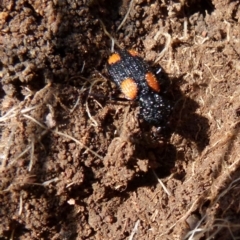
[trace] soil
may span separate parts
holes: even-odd
[[[65,1],[59,0],[0,0],[0,46],[1,108],[0,197],[0,239],[7,239],[145,239],[236,239],[240,237],[239,177],[240,173],[240,30],[240,1],[220,0],[187,0],[183,1],[157,0],[114,1],[94,0]],[[115,41],[115,48],[134,49],[154,68],[162,67],[161,76],[164,92],[173,105],[173,111],[168,125],[160,132],[140,119],[138,102],[118,101],[114,97],[121,97],[121,93],[111,81],[106,68],[106,62],[112,47],[111,36]]]

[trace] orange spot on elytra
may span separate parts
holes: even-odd
[[[139,56],[139,53],[136,51],[132,49],[130,49],[129,51],[128,49],[129,54],[134,57],[137,56]]]
[[[122,81],[120,86],[121,88],[122,93],[124,94],[126,98],[130,100],[134,100],[137,96],[138,90],[137,84],[135,82],[132,78],[127,78]]]
[[[119,54],[118,53],[114,53],[109,57],[108,62],[110,65],[113,64],[114,64],[119,61],[121,60],[121,58]]]
[[[158,92],[160,91],[160,86],[155,76],[155,75],[150,72],[148,72],[147,74],[146,72],[145,78],[149,87],[155,91]]]

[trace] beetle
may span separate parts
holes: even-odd
[[[149,66],[139,55],[135,50],[127,50],[121,49],[114,52],[109,56],[107,64],[107,68],[112,80],[118,87],[128,100],[135,100],[139,102],[140,108],[140,116],[147,122],[152,125],[157,126],[164,126],[168,121],[172,108],[170,101],[163,97],[161,93],[161,84],[160,82]]]

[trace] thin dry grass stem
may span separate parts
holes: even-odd
[[[129,237],[129,240],[133,240],[134,235],[137,233],[139,222],[140,224],[140,220],[138,219],[135,224],[133,229]]]
[[[86,111],[89,118],[93,123],[91,125],[95,126],[93,127],[98,127],[98,124],[94,118],[93,118],[91,114],[88,106],[88,102],[86,102]]]
[[[40,104],[36,104],[36,105],[24,108],[21,110],[20,111],[21,114],[27,113],[31,111],[36,109],[42,105]],[[38,94],[36,92],[36,95],[34,97]],[[28,102],[25,103],[28,104]],[[23,105],[22,103],[21,105]]]
[[[220,119],[216,119],[216,121],[217,129],[220,130],[223,126],[222,120]]]
[[[11,108],[7,113],[4,113],[6,114],[1,117],[0,118],[0,122],[3,122],[10,118],[12,118],[8,116],[10,115],[11,116],[11,113],[16,111],[19,107],[15,107]]]
[[[91,83],[89,89],[89,93],[91,93],[94,86],[95,85],[98,83],[105,83],[106,82],[106,78],[102,78],[102,76],[100,73],[101,78],[100,79],[97,77],[91,79]]]
[[[151,222],[155,222],[157,217],[158,216],[160,211],[157,209],[156,208],[153,214],[152,214],[150,218]],[[148,229],[151,230],[151,229],[152,228]],[[158,224],[158,226],[159,226],[159,225]]]
[[[21,110],[20,113],[22,114],[30,112],[30,111],[34,110],[40,106],[40,104],[38,105],[34,105],[36,106],[26,108]]]
[[[217,227],[217,228],[214,233],[213,233],[209,236],[206,237],[206,240],[211,240],[215,238],[214,236],[216,236],[218,232],[221,232],[219,231],[223,229],[223,227]],[[208,233],[210,230],[211,229],[204,229],[203,233]],[[235,240],[235,238],[232,238],[232,240]],[[215,225],[211,226],[214,227],[215,227]]]
[[[65,110],[70,113],[73,113],[78,105],[80,101],[80,97],[77,98],[77,100],[72,109],[69,110],[60,100],[57,96],[54,95],[57,100],[63,108]],[[86,81],[84,83],[80,90],[80,94],[79,92],[80,96],[84,91],[88,90],[87,89],[86,85],[89,83],[89,79],[85,78],[81,76],[75,76],[69,79],[71,80],[80,78]]]
[[[201,197],[200,197],[196,199],[193,203],[189,210],[178,220],[163,233],[158,236],[161,237],[169,233],[178,223],[187,219],[187,218],[193,210],[194,209],[196,204],[200,201]]]
[[[48,180],[42,183],[36,183],[32,182],[30,183],[26,182],[23,184],[28,185],[26,184],[30,185],[41,186],[45,187],[49,185],[54,182],[60,181],[61,180],[57,177],[56,176],[55,178]],[[11,191],[12,187],[12,183],[8,188],[2,191],[3,192]],[[20,206],[22,204],[21,202]],[[22,213],[22,210],[21,211]]]
[[[115,52],[114,51],[115,40],[112,38],[111,41],[111,53]]]
[[[62,103],[61,99],[56,95],[54,93],[53,96],[54,96],[56,100],[63,109],[68,113],[70,113],[70,111],[68,107],[64,105],[66,104]]]
[[[208,148],[206,148],[201,157],[202,158],[203,158],[208,154],[213,151],[217,148],[222,146],[230,140],[228,139],[230,139],[235,135],[234,131],[235,133],[235,128],[239,123],[240,121],[236,121],[238,122],[234,122],[230,127],[230,129],[226,134],[225,132],[225,137],[221,138],[223,139],[218,140],[214,143]]]
[[[159,191],[157,191],[153,196],[151,199],[151,203],[155,197],[161,192],[163,191],[161,190]]]
[[[223,79],[219,80],[217,77],[216,78],[207,64],[204,64],[209,71],[212,77],[216,82],[221,82],[225,80]]]
[[[178,39],[180,40],[184,40],[184,41],[188,39],[188,32],[187,34],[188,26],[188,20],[185,16],[183,26],[183,36]]]
[[[217,223],[213,225],[227,226],[231,226],[233,228],[239,228],[240,230],[240,224],[234,224],[229,221],[229,219],[224,219],[220,218],[222,219],[216,218],[215,221],[218,222],[216,221],[223,222],[222,224],[218,223]]]
[[[209,85],[206,89],[205,94],[208,98],[209,93],[208,95],[209,92],[214,98],[215,96],[212,91],[212,88],[211,81]]]
[[[12,166],[16,161],[27,153],[31,148],[31,146],[29,146],[15,158],[9,163],[9,166]]]
[[[37,108],[40,105],[35,105],[37,106],[30,107],[20,110],[20,107],[15,107],[9,110],[4,116],[0,117],[0,122],[4,122],[14,117],[20,113],[22,113],[20,114],[26,113]]]
[[[80,94],[86,90],[86,89],[83,88],[83,87],[87,85],[88,82],[89,84],[89,79],[84,77],[80,75],[76,75],[71,77],[68,79],[68,81],[79,80],[80,77],[81,79],[85,80],[83,85],[82,86],[82,87],[80,90]]]
[[[160,61],[160,60],[164,55],[167,50],[168,50],[172,40],[171,35],[167,33],[163,33],[161,30],[157,32],[154,38],[157,41],[160,35],[163,35],[166,39],[166,43],[163,49],[156,60],[153,62],[156,63]]]
[[[49,185],[53,182],[55,182],[59,181],[59,178],[57,177],[54,178],[49,180],[42,183],[41,185],[44,186],[48,186]]]
[[[103,109],[103,108],[102,104],[95,99],[93,99],[94,103],[95,101],[96,103],[99,107]]]
[[[78,144],[90,152],[97,157],[103,160],[103,157],[102,157],[94,151],[90,149],[90,148],[86,146],[78,140],[71,136],[67,134],[60,132],[56,130],[54,130],[50,131],[58,135],[63,136],[74,141],[74,142]],[[24,117],[25,117],[39,125],[41,127],[47,130],[48,130],[47,127],[42,124],[38,121],[32,117],[25,114],[24,113]]]
[[[80,94],[83,93],[83,92],[88,90],[88,94],[85,104],[87,109],[87,113],[90,119],[94,122],[96,121],[92,118],[92,117],[90,113],[90,111],[89,109],[87,99],[88,101],[89,96],[92,91],[94,85],[100,82],[104,82],[107,81],[105,77],[102,77],[104,76],[100,74],[100,75],[102,79],[99,80],[99,78],[90,78],[92,79],[85,78],[81,76],[76,77],[76,76],[73,78],[80,78],[84,80],[84,84],[82,86],[80,90]],[[71,114],[75,109],[79,103],[80,99],[79,97],[78,97],[77,101],[74,106],[70,111]],[[87,87],[87,84],[90,84],[90,87]]]
[[[193,210],[195,207],[195,206],[200,200],[202,196],[199,196],[193,203],[189,209],[186,213],[186,214],[181,217],[177,222],[179,222],[187,219],[187,218]]]
[[[112,46],[114,46],[115,43],[120,49],[120,44],[116,41],[106,29],[106,28],[102,21],[99,19],[100,23],[102,26],[104,33],[110,38],[112,42]],[[114,50],[115,49],[111,49],[112,53]]]
[[[198,69],[199,62],[195,62],[194,60],[194,65],[192,67],[193,70],[190,72],[186,72],[188,73],[184,76],[184,80],[185,78],[187,81],[188,77],[190,77],[190,81],[193,81],[195,84],[196,82],[197,81],[195,77],[196,75],[199,76],[199,77],[202,81],[203,77],[203,72],[199,70],[196,70],[197,67]]]
[[[9,156],[9,152],[12,145],[14,135],[16,131],[16,128],[18,127],[14,126],[11,131],[11,132],[7,141],[7,144],[3,146],[5,147],[4,150],[2,161],[1,161],[2,163],[0,167],[1,171],[2,170],[6,167],[7,163],[7,160]]]
[[[201,229],[196,229],[189,231],[185,237],[184,236],[183,240],[199,240],[199,238],[195,236],[195,235],[199,233],[203,234],[204,230],[204,229],[199,228]]]
[[[203,234],[208,233],[212,230],[214,230],[214,231],[211,235],[205,236],[205,239],[208,240],[214,239],[215,236],[216,238],[217,233],[219,233],[223,228],[227,228],[233,240],[237,239],[234,235],[231,229],[232,228],[240,228],[240,224],[233,224],[228,221],[229,220],[223,219],[217,219],[216,217],[215,222],[220,221],[218,222],[220,223],[211,224],[210,227],[198,228],[199,226],[202,223],[202,218],[199,222],[200,224],[198,224],[195,229],[192,230],[188,232],[186,236],[185,235],[184,240],[186,239],[191,240],[199,239],[203,237]],[[195,235],[199,233],[201,233],[201,235],[199,237]],[[224,223],[221,223],[219,222],[223,222]],[[206,215],[205,216],[206,218]]]
[[[34,158],[34,150],[35,142],[34,138],[31,142],[31,147],[30,160],[28,170],[30,172],[32,170]]]
[[[171,196],[172,194],[163,183],[158,177],[155,171],[153,170],[152,170],[154,175],[162,187],[164,191],[165,191],[168,196]]]
[[[33,96],[34,94],[35,93],[28,88],[29,87],[24,87],[24,88],[29,94],[24,97],[24,100],[26,100]]]
[[[208,37],[204,37],[206,38],[202,38],[202,42],[199,44],[204,44],[204,43],[211,38]]]
[[[119,31],[127,19],[129,15],[131,10],[132,10],[134,0],[131,0],[129,6],[128,10],[124,18],[120,24],[117,29],[117,31]]]
[[[224,196],[232,189],[237,186],[233,184],[238,183],[236,182],[240,181],[240,178],[238,178],[236,179],[230,183],[228,187],[218,195],[216,199],[215,199],[211,205],[213,206],[214,205]],[[233,171],[225,173],[224,174],[225,176],[221,179],[225,179],[221,182],[224,182],[236,168],[236,165],[239,165],[240,159],[238,159],[238,160],[234,162],[235,163],[230,166],[232,166],[231,170],[233,170]],[[221,186],[224,184],[219,185]]]
[[[122,235],[125,231],[127,224],[128,220],[126,219],[122,228],[122,229],[121,233],[122,231]]]
[[[206,115],[208,116],[210,120],[214,120],[212,113],[212,112],[213,111],[209,110]]]
[[[227,27],[226,31],[227,29],[226,33],[227,31],[227,38],[226,39],[228,43],[230,40],[230,32],[231,24],[225,20],[224,19],[224,23],[228,26]]]
[[[74,141],[76,143],[84,148],[88,151],[90,152],[95,156],[102,160],[103,160],[103,157],[98,154],[94,151],[90,149],[90,148],[86,146],[78,140],[71,136],[67,134],[60,132],[56,130],[53,130],[52,132],[58,135],[63,136]]]
[[[15,158],[10,162],[8,166],[10,167],[11,166],[20,158],[26,154],[30,149],[31,151],[32,145],[32,144],[30,145],[22,152]],[[46,129],[38,136],[37,140],[40,141],[40,139],[50,130]]]
[[[73,113],[78,105],[80,101],[80,97],[78,97],[76,102],[73,107],[70,111],[70,113]]]
[[[92,125],[96,127],[98,127],[98,123],[96,121],[92,116],[89,109],[88,102],[88,98],[90,97],[87,97],[85,104],[86,106],[86,111],[88,115],[88,116],[93,123]],[[94,80],[91,84],[89,89],[88,96],[90,95],[92,91],[94,85],[100,82],[103,82],[103,80]]]
[[[200,45],[204,44],[208,39],[209,41],[209,37],[206,37],[204,38],[200,36],[194,36],[194,44],[196,45]],[[196,38],[198,38],[202,41],[196,41]]]
[[[19,208],[18,215],[20,216],[22,214],[23,206],[23,193],[21,190],[19,200]]]
[[[23,114],[24,117],[30,120],[40,126],[41,128],[46,129],[47,129],[47,127],[38,121],[34,118],[26,114]]]
[[[184,19],[184,29],[183,36],[183,40],[187,40],[188,36],[187,32],[188,26],[188,21],[186,17]]]
[[[46,95],[43,93],[47,92],[48,89],[52,86],[52,82],[51,81],[47,79],[46,83],[47,83],[43,88],[35,93],[34,98],[37,99],[38,95],[40,97]]]
[[[15,228],[11,231],[11,235],[9,239],[10,240],[14,240]]]
[[[76,182],[72,182],[68,184],[67,183],[66,188],[68,188],[74,184]]]
[[[83,73],[85,66],[85,61],[83,61],[83,64],[81,69],[81,73]]]
[[[190,240],[194,240],[196,238],[192,238],[196,235],[195,234],[202,232],[201,233],[205,230],[203,228],[199,228],[199,227],[205,219],[206,217],[206,215],[204,215],[200,220],[194,229],[190,231],[185,235],[184,240],[186,239]]]
[[[103,157],[102,157],[94,151],[89,148],[79,141],[73,137],[67,134],[60,132],[56,130],[51,130],[34,118],[26,114],[23,114],[24,117],[35,123],[45,130],[45,131],[42,132],[38,138],[37,141],[41,141],[40,140],[46,133],[50,131],[58,135],[63,136],[74,141],[76,143],[87,150],[100,159],[103,159]],[[33,144],[34,146],[35,141],[33,142],[32,142],[30,146],[29,146],[14,159],[9,163],[9,166],[11,166],[20,158],[25,155],[28,151],[32,149],[31,155],[31,160],[29,166],[29,172],[32,168],[33,160],[34,148]]]

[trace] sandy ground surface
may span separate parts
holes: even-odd
[[[157,0],[113,1],[95,0],[91,1],[37,0],[0,0],[0,58],[1,96],[0,189],[0,239],[7,239],[147,239],[240,239],[240,138],[239,134],[240,112],[240,1],[218,0],[191,0],[179,1]],[[150,65],[157,69],[161,65],[163,69],[162,79],[168,82],[168,96],[174,107],[166,132],[156,136],[155,129],[138,119],[138,102],[121,102],[110,99],[110,95],[122,96],[109,79],[105,64],[112,48],[109,33],[121,48],[137,50]],[[126,15],[126,20],[121,24]]]

